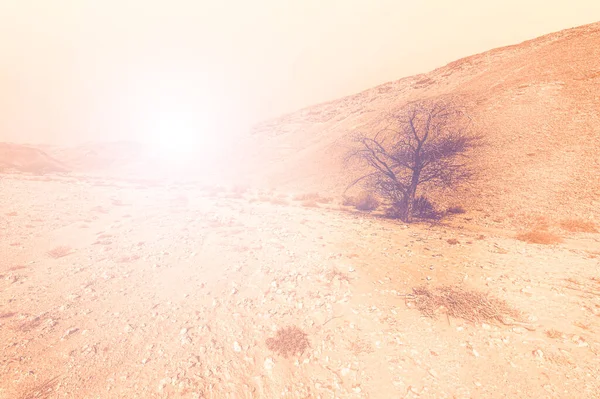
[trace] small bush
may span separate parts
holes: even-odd
[[[580,232],[593,233],[597,233],[598,231],[595,224],[590,221],[586,221],[575,219],[567,219],[569,220],[564,220],[560,222],[560,227],[565,230],[571,232]]]
[[[295,355],[302,355],[310,346],[307,334],[296,326],[288,326],[290,327],[281,328],[277,331],[275,337],[266,339],[265,343],[268,349],[279,354],[285,358]]]
[[[451,245],[456,245],[460,243],[457,239],[453,238],[447,240],[447,243]]]
[[[435,209],[432,203],[424,196],[420,196],[415,199],[413,206],[413,216],[426,219],[435,219],[439,218],[439,213]]]
[[[354,205],[356,209],[363,211],[371,211],[375,210],[379,207],[380,203],[378,199],[373,195],[369,192],[363,191],[354,199]]]
[[[521,241],[529,243],[538,244],[545,244],[547,245],[552,244],[556,244],[562,242],[562,239],[558,236],[552,233],[545,231],[533,230],[535,231],[531,231],[518,234],[516,238]]]

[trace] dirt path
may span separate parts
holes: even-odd
[[[255,193],[239,195],[191,186],[149,186],[93,180],[35,181],[2,177],[0,231],[0,398],[447,398],[596,398],[599,392],[600,262],[585,251],[597,244],[596,237],[579,237],[580,249],[529,245],[507,237],[490,235],[479,241],[477,232],[443,227],[410,226],[370,219],[330,209],[301,207],[300,203],[283,198],[280,205],[256,200]],[[404,295],[420,284],[433,287],[446,284],[489,292],[522,311],[534,330],[494,323],[475,324],[451,317],[428,318],[406,305]],[[271,351],[265,342],[281,327],[295,325],[306,333],[310,346],[304,353],[285,358]],[[451,237],[460,241],[455,246],[447,242]]]

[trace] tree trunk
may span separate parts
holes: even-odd
[[[412,221],[413,206],[414,204],[415,197],[416,191],[416,187],[411,187],[405,199],[405,201],[402,218],[404,222],[409,223]]]

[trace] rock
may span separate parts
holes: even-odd
[[[348,375],[349,374],[351,370],[348,368],[342,368],[340,371],[341,375],[344,377]]]
[[[531,353],[536,357],[542,359],[544,356],[544,352],[539,349],[535,350]]]
[[[180,331],[180,335],[184,335],[187,334],[188,330],[187,328],[182,328]]]
[[[354,272],[355,270],[351,265],[348,270],[350,272]]]
[[[236,340],[233,344],[233,350],[236,352],[241,352],[242,350],[241,346],[240,345]]]
[[[171,378],[167,377],[165,378],[164,378],[159,382],[158,391],[162,393],[164,389],[166,386],[167,385],[171,383]]]
[[[429,369],[428,372],[431,376],[437,379],[438,377],[438,373],[433,369]]]
[[[131,325],[127,324],[124,329],[124,332],[129,333],[133,331],[133,327]]]
[[[78,331],[80,329],[73,327],[75,328],[70,328],[66,330],[61,338],[62,339],[64,339],[68,337]]]
[[[274,366],[274,362],[272,358],[266,358],[266,360],[264,362],[264,368],[267,370],[272,370]]]

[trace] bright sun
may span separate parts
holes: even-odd
[[[194,157],[196,153],[209,151],[216,143],[216,128],[214,124],[209,122],[208,118],[201,122],[199,117],[192,118],[186,115],[176,114],[165,114],[156,115],[154,122],[147,130],[148,136],[148,143],[154,152],[159,155],[172,161],[186,161]]]

